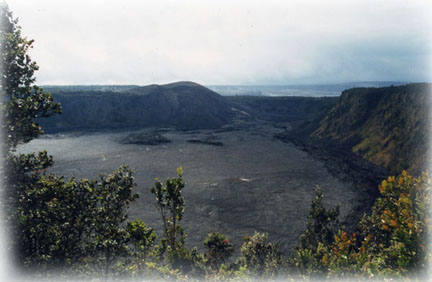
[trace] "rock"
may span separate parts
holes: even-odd
[[[126,144],[133,144],[152,145],[158,145],[158,144],[171,142],[172,141],[162,135],[158,132],[154,131],[153,132],[149,132],[131,133],[121,140],[121,143]]]
[[[223,142],[219,141],[214,141],[220,138],[214,135],[212,135],[201,139],[195,138],[188,139],[187,142],[192,143],[204,144],[216,146],[223,146]]]

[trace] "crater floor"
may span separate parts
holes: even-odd
[[[285,254],[294,246],[305,226],[310,204],[315,195],[314,190],[317,184],[321,186],[324,194],[324,202],[329,208],[339,204],[341,212],[340,222],[345,221],[347,216],[359,203],[355,200],[360,196],[349,183],[344,183],[330,174],[321,162],[311,157],[291,144],[286,144],[272,137],[281,130],[269,125],[260,125],[249,129],[238,131],[218,132],[207,130],[191,132],[168,131],[162,134],[172,142],[153,146],[149,145],[123,144],[118,142],[133,131],[90,133],[74,133],[47,135],[18,148],[20,152],[31,152],[45,149],[54,156],[55,164],[52,170],[55,174],[83,178],[96,178],[101,172],[108,173],[124,163],[135,169],[137,188],[140,198],[131,205],[129,219],[139,218],[152,227],[161,235],[162,224],[155,203],[154,197],[150,191],[156,177],[162,180],[176,175],[176,168],[182,165],[186,184],[184,191],[186,206],[185,216],[182,223],[187,233],[187,246],[201,248],[203,239],[209,232],[216,231],[227,234],[238,250],[243,241],[243,237],[256,231],[269,233],[270,240],[278,243]],[[190,138],[204,139],[209,135],[216,136],[223,146],[186,142]]]

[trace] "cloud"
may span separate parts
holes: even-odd
[[[362,80],[429,80],[431,56],[430,36],[431,24],[430,20],[431,4],[425,1],[289,1],[239,1],[234,4],[228,1],[26,1],[16,0],[10,3],[11,10],[19,17],[25,35],[36,40],[32,55],[41,67],[37,75],[39,84],[99,84],[103,83],[136,84],[163,83],[178,80],[191,80],[206,84],[258,84],[317,83]]]

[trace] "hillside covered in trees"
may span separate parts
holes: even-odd
[[[414,173],[419,173],[430,165],[428,157],[430,153],[429,141],[431,117],[430,113],[431,103],[431,84],[425,83],[417,83],[398,86],[394,86],[378,88],[354,88],[343,91],[337,102],[333,105],[320,116],[313,120],[303,122],[294,128],[278,135],[278,137],[288,142],[293,142],[318,155],[324,152],[345,160],[352,164],[356,163],[359,157],[376,166],[376,174],[381,176],[386,172],[392,174],[397,173],[404,169]]]
[[[431,84],[421,83],[394,87],[374,88],[355,88],[344,91],[336,104],[319,123],[319,127],[312,133],[311,137],[330,140],[345,148],[349,148],[356,154],[380,166],[386,167],[393,173],[406,169],[418,173],[428,167],[430,126],[431,122],[430,110],[432,105]]]

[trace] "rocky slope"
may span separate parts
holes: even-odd
[[[198,84],[190,82],[179,82],[165,85],[153,85],[141,87],[128,88],[122,91],[64,91],[53,92],[54,99],[61,103],[63,108],[63,114],[40,122],[45,130],[49,132],[61,130],[82,129],[106,129],[154,126],[168,126],[180,129],[187,129],[218,128],[228,123],[236,114],[224,97]]]
[[[183,130],[212,129],[229,130],[248,127],[258,121],[280,123],[280,126],[285,127],[311,121],[324,114],[334,105],[338,98],[332,97],[315,98],[311,97],[258,97],[250,96],[228,97],[222,96],[198,84],[191,82],[179,82],[163,85],[152,85],[140,87],[131,85],[117,86],[104,85],[98,86],[49,86],[44,88],[51,91],[56,101],[61,102],[63,109],[63,114],[49,119],[41,119],[40,122],[45,130],[49,133],[54,133],[60,131],[87,130],[91,131],[129,128],[138,129],[149,127],[170,127]]]
[[[429,113],[431,102],[431,84],[410,84],[404,86],[376,88],[355,88],[344,91],[339,99],[328,112],[312,121],[303,123],[290,130],[277,134],[276,137],[286,142],[291,142],[308,152],[310,156],[322,161],[329,172],[362,193],[363,199],[354,217],[358,217],[369,211],[378,194],[377,185],[390,175],[398,173],[403,169],[409,169],[414,175],[428,167],[429,145],[429,127],[431,120]],[[359,218],[352,218],[351,223],[355,223]]]
[[[370,161],[375,164],[386,168],[392,173],[396,173],[405,168],[416,173],[427,167],[429,127],[431,119],[429,114],[431,103],[431,84],[419,83],[395,87],[373,88],[356,88],[344,91],[338,101],[310,136],[324,142],[332,142]]]
[[[289,122],[295,124],[302,122],[309,122],[328,112],[331,107],[338,101],[338,97],[300,97],[296,96],[288,97],[276,97],[254,96],[231,96],[226,99],[233,104],[235,108],[242,110],[261,120],[276,122]]]

